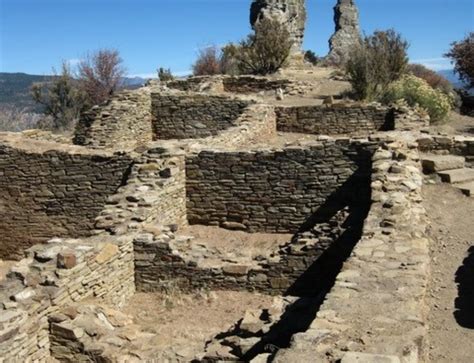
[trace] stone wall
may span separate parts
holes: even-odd
[[[248,100],[202,94],[189,94],[176,92],[170,93],[165,94],[161,93],[153,93],[151,97],[152,99],[152,123],[154,139],[175,139],[202,138],[218,134],[221,131],[237,125],[237,121],[244,111],[252,102]]]
[[[147,151],[136,157],[126,184],[118,190],[118,192],[107,200],[105,207],[95,221],[96,234],[105,231],[112,234],[123,234],[128,232],[139,231],[146,224],[158,223],[163,225],[174,224],[182,225],[186,223],[185,169],[185,157],[182,151],[166,148],[152,143]]]
[[[139,89],[130,91],[124,91],[114,96],[106,104],[94,107],[87,112],[83,113],[76,126],[75,134],[73,140],[74,144],[87,146],[89,148],[105,148],[119,150],[132,150],[149,142],[152,141],[151,108],[151,101],[150,97],[151,91],[151,87],[144,87]]]
[[[370,173],[370,161],[373,144],[342,139],[330,140],[298,147],[291,147],[281,150],[267,150],[243,152],[203,151],[197,155],[188,157],[186,161],[186,182],[188,223],[221,226],[227,228],[241,229],[250,232],[264,231],[274,233],[296,232],[305,221],[316,211],[322,216],[338,204],[343,204],[348,202],[360,185],[366,181]],[[326,202],[331,196],[331,202]]]
[[[258,93],[264,91],[275,91],[278,89],[289,90],[296,84],[301,83],[301,81],[291,81],[288,79],[281,78],[281,79],[250,75],[234,76],[227,76],[204,76],[192,77],[182,80],[174,80],[166,83],[166,86],[172,89],[176,89],[181,91],[200,92],[217,92],[215,91],[244,94]]]
[[[8,278],[0,283],[0,357],[7,362],[45,361],[50,358],[50,343],[48,317],[69,305],[86,299],[95,298],[118,307],[122,306],[135,290],[134,286],[132,236],[113,237],[102,236],[81,240],[55,240],[45,245],[37,245],[27,251],[27,257],[12,268]],[[75,334],[78,330],[64,331],[62,333]]]
[[[226,92],[237,93],[256,93],[264,91],[274,91],[280,89],[286,90],[292,83],[290,80],[284,79],[270,79],[265,77],[249,76],[237,76],[235,77],[227,77],[223,78],[223,87]]]
[[[189,152],[194,153],[211,148],[230,150],[240,150],[244,147],[251,147],[273,139],[277,136],[276,125],[276,117],[273,106],[260,104],[256,104],[248,107],[239,119],[236,126],[228,129],[215,136],[212,136],[198,140],[191,144],[184,140],[182,141],[187,144],[182,146],[188,149]]]
[[[421,152],[441,154],[451,154],[466,157],[466,165],[469,167],[474,167],[474,137],[470,136],[458,136],[436,135],[425,135],[420,137],[417,141]]]
[[[321,285],[326,277],[327,271],[310,268],[346,231],[349,212],[344,208],[334,213],[327,221],[318,223],[307,230],[296,235],[283,244],[261,252],[254,258],[238,258],[232,259],[229,255],[217,256],[214,249],[206,249],[203,243],[196,245],[191,236],[183,236],[178,233],[174,233],[167,228],[162,228],[159,233],[141,235],[134,241],[135,261],[135,279],[137,290],[147,292],[164,291],[171,286],[178,288],[182,291],[191,292],[202,289],[237,290],[257,291],[268,294],[275,295],[290,293],[294,295],[311,295],[317,285]]]
[[[195,92],[202,92],[206,91],[222,92],[224,91],[223,80],[224,76],[215,75],[213,76],[195,76],[189,77],[185,79],[178,79],[170,81],[165,83],[166,87],[182,91]]]
[[[55,236],[70,237],[89,236],[94,226],[94,220],[101,211],[109,196],[115,193],[126,177],[133,160],[128,155],[92,151],[77,147],[23,139],[17,134],[0,135],[0,188],[2,192],[0,196],[0,258],[11,259],[22,257],[24,249],[34,244],[43,242]]]
[[[278,131],[327,135],[350,134],[369,134],[378,131],[392,130],[394,127],[394,112],[389,108],[378,105],[344,104],[336,104],[330,107],[324,106],[308,106],[276,107],[277,121],[277,127]]]
[[[351,362],[355,361],[374,362],[413,362],[424,361],[425,337],[426,332],[424,299],[429,271],[429,241],[426,236],[427,220],[421,197],[422,175],[416,143],[392,142],[376,152],[373,159],[372,192],[372,206],[364,225],[363,235],[338,276],[334,286],[326,297],[314,320],[306,331],[293,336],[291,348],[278,351],[274,362],[318,361],[323,362]]]

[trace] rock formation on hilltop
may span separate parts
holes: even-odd
[[[359,15],[357,7],[354,0],[338,0],[338,2],[334,9],[335,14],[334,19],[336,27],[336,30],[329,42],[330,47],[330,51],[327,59],[330,63],[341,64],[346,61],[353,46],[359,43],[360,41]]]
[[[305,0],[253,0],[251,5],[250,20],[252,27],[261,19],[270,17],[279,20],[280,22],[288,27],[293,45],[292,51],[295,53],[300,52],[303,41],[306,21],[306,13]]]

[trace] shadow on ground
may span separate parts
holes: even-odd
[[[474,136],[474,127],[469,127],[465,129],[464,132],[464,133],[473,134]]]
[[[465,328],[474,329],[474,246],[472,246],[468,249],[468,253],[462,264],[456,272],[455,277],[455,281],[458,285],[458,296],[455,301],[455,308],[454,317],[459,325]]]

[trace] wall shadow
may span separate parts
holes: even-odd
[[[327,295],[334,285],[337,277],[341,270],[344,263],[349,257],[363,233],[363,225],[370,209],[371,202],[370,175],[371,165],[367,164],[362,167],[335,192],[325,202],[301,227],[301,232],[309,230],[317,224],[326,222],[339,211],[344,208],[349,208],[349,215],[342,225],[344,231],[322,254],[290,287],[284,294],[299,297],[293,304],[289,306],[278,322],[272,326],[269,332],[242,357],[242,362],[249,362],[258,355],[264,353],[272,353],[268,361],[272,361],[278,350],[290,347],[292,337],[297,333],[306,331],[314,320]]]
[[[458,286],[458,296],[455,300],[455,308],[454,317],[459,325],[465,328],[474,329],[474,246],[471,246],[467,252],[467,256],[464,260],[462,266],[459,267],[455,275],[455,281]]]
[[[380,127],[379,131],[390,131],[395,130],[395,112],[392,108],[386,115],[385,117],[385,121],[381,128]]]

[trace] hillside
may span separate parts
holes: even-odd
[[[30,89],[33,83],[38,82],[44,82],[53,79],[55,76],[47,75],[33,75],[22,73],[5,73],[0,72],[0,107],[5,106],[14,106],[22,109],[26,108],[28,111],[37,112],[41,112],[41,106],[35,104],[30,95]],[[141,86],[145,83],[144,79],[137,77],[133,78],[124,78],[124,88],[131,89],[137,88]]]
[[[0,106],[15,106],[19,108],[26,108],[30,111],[39,111],[40,109],[31,98],[29,91],[33,83],[38,82],[44,82],[52,79],[53,76],[35,75],[30,75],[23,73],[0,73]]]
[[[452,83],[455,88],[462,88],[465,86],[463,82],[460,80],[458,75],[451,69],[449,69],[445,70],[441,70],[437,73],[444,77]]]

